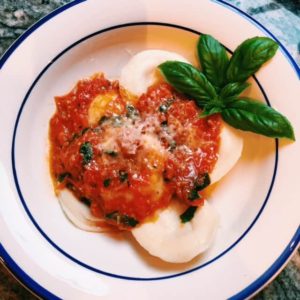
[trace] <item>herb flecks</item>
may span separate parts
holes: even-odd
[[[92,146],[90,142],[84,142],[80,147],[80,153],[82,156],[83,160],[83,164],[85,165],[87,164],[92,160],[93,156],[93,150]]]
[[[103,186],[106,188],[110,186],[111,182],[111,178],[106,178],[108,179],[104,179],[103,182]]]
[[[177,145],[176,141],[172,140],[173,141],[170,141],[168,149],[168,151],[172,152],[176,149]]]
[[[172,181],[170,180],[172,179],[168,178],[167,171],[165,170],[164,169],[163,174],[162,172],[164,182],[168,183]]]
[[[98,125],[101,125],[108,121],[110,118],[109,117],[104,115],[104,116],[101,117],[98,123]]]
[[[61,183],[62,182],[68,177],[71,177],[71,173],[67,172],[62,172],[64,173],[60,173],[57,177],[57,181]]]
[[[135,120],[139,118],[139,111],[132,105],[128,105],[126,106],[127,114],[126,112],[126,117],[131,119],[134,120]]]
[[[91,204],[91,200],[89,198],[82,196],[81,198],[80,196],[80,201],[84,204],[89,207]]]
[[[139,222],[134,218],[127,215],[121,214],[117,211],[113,211],[105,216],[107,219],[115,221],[118,225],[120,224],[125,226],[128,227],[132,227],[132,228],[136,226]]]
[[[159,112],[164,113],[166,113],[167,112],[174,101],[173,99],[169,99],[167,100],[162,104],[159,106]]]
[[[75,189],[74,185],[72,183],[68,182],[67,182],[66,186],[69,190],[74,191]]]
[[[199,199],[202,199],[202,196],[198,193],[207,187],[210,183],[210,178],[208,173],[205,173],[199,176],[198,177],[194,183],[194,185],[193,189],[191,189],[188,195],[188,200],[190,200],[192,202]]]
[[[112,125],[115,127],[121,127],[123,125],[123,121],[121,116],[113,116],[111,119]]]
[[[187,208],[184,212],[184,213],[181,214],[180,217],[182,223],[186,223],[192,220],[198,207],[196,206],[191,206]]]
[[[195,188],[194,188],[189,192],[188,196],[188,200],[193,201],[200,199],[201,199],[201,196],[199,194],[197,189]]]
[[[118,156],[118,152],[113,150],[108,150],[104,151],[104,153],[112,157],[117,157]]]
[[[197,191],[200,191],[204,189],[208,186],[209,186],[211,182],[210,177],[208,173],[203,173],[205,174],[200,175],[195,182],[195,189],[196,187]]]
[[[128,180],[128,173],[126,171],[120,170],[119,173],[119,177],[121,183],[122,181],[122,183]]]
[[[168,122],[166,120],[164,121],[163,121],[160,123],[163,128],[166,128],[168,126]]]
[[[78,133],[73,134],[72,138],[71,138],[70,142],[72,142],[82,136],[89,130],[91,129],[88,127],[87,127],[83,129]]]

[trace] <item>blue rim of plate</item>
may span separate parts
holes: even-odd
[[[243,299],[250,296],[263,287],[284,265],[296,249],[300,240],[300,227],[298,227],[297,231],[282,253],[272,265],[269,269],[265,271],[262,275],[248,286],[238,293],[232,296],[230,299]],[[5,249],[1,243],[0,245],[0,255],[3,259],[6,265],[18,279],[38,295],[50,299],[60,299],[40,285],[29,276],[18,266]],[[46,22],[54,17],[58,14],[68,9],[73,6],[86,1],[87,0],[76,0],[59,8],[43,18],[27,30],[21,37],[17,39],[2,57],[0,60],[0,70],[10,56],[25,39],[38,28]],[[300,76],[300,69],[289,53],[271,32],[250,16],[232,5],[221,0],[213,0],[213,1],[232,10],[247,19],[270,36],[277,41],[280,46],[281,51],[284,53],[288,60],[295,70],[299,78]],[[278,142],[276,139],[276,143],[278,146]]]

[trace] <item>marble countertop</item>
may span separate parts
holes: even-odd
[[[227,0],[227,2],[239,8],[252,16],[272,32],[288,50],[300,67],[300,0],[294,0]],[[42,17],[49,13],[60,6],[70,2],[70,0],[0,0],[0,56],[4,53],[7,48],[30,26]],[[278,300],[285,299],[292,300],[300,299],[300,249],[276,279],[253,298],[257,300],[267,299]],[[37,299],[11,276],[7,270],[0,264],[0,300],[15,299]]]

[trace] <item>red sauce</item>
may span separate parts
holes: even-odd
[[[205,179],[206,174],[211,172],[217,160],[221,125],[220,115],[216,115],[200,119],[198,116],[201,111],[193,101],[176,92],[165,82],[153,86],[132,105],[132,100],[121,90],[117,81],[111,82],[105,79],[103,75],[98,75],[78,82],[74,89],[65,96],[55,98],[57,110],[50,122],[50,140],[51,146],[50,165],[56,189],[69,188],[80,199],[91,202],[91,211],[94,215],[106,217],[108,222],[122,229],[129,229],[155,215],[158,210],[167,206],[171,200],[184,201],[189,205],[202,205],[203,197],[197,188]],[[97,124],[89,125],[89,107],[96,96],[112,93],[116,96],[108,104],[105,109],[105,116],[101,116]]]

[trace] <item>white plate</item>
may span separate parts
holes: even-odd
[[[0,164],[0,235],[1,239],[0,254],[13,273],[37,294],[45,298],[82,299],[160,299],[165,298],[182,299],[188,295],[189,299],[243,299],[258,291],[281,269],[297,246],[300,238],[299,221],[300,204],[299,199],[299,142],[278,141],[251,134],[245,134],[246,141],[242,159],[230,174],[214,189],[210,200],[219,212],[221,219],[219,231],[213,247],[198,259],[183,265],[170,265],[150,256],[127,235],[114,239],[104,235],[80,231],[69,223],[64,216],[54,195],[48,170],[47,155],[48,122],[55,109],[53,97],[68,92],[79,79],[103,70],[111,78],[117,78],[121,68],[133,53],[146,48],[159,48],[178,52],[195,62],[195,42],[199,33],[210,33],[231,50],[248,37],[270,35],[265,29],[241,12],[220,1],[206,1],[188,0],[184,1],[160,0],[125,0],[95,1],[73,1],[51,14],[32,27],[8,51],[1,60],[0,86],[2,103],[0,123],[1,133]],[[299,69],[282,46],[275,57],[251,80],[253,84],[248,95],[267,102],[287,116],[293,124],[296,134],[296,139],[300,139],[300,119],[298,115],[299,81]]]

